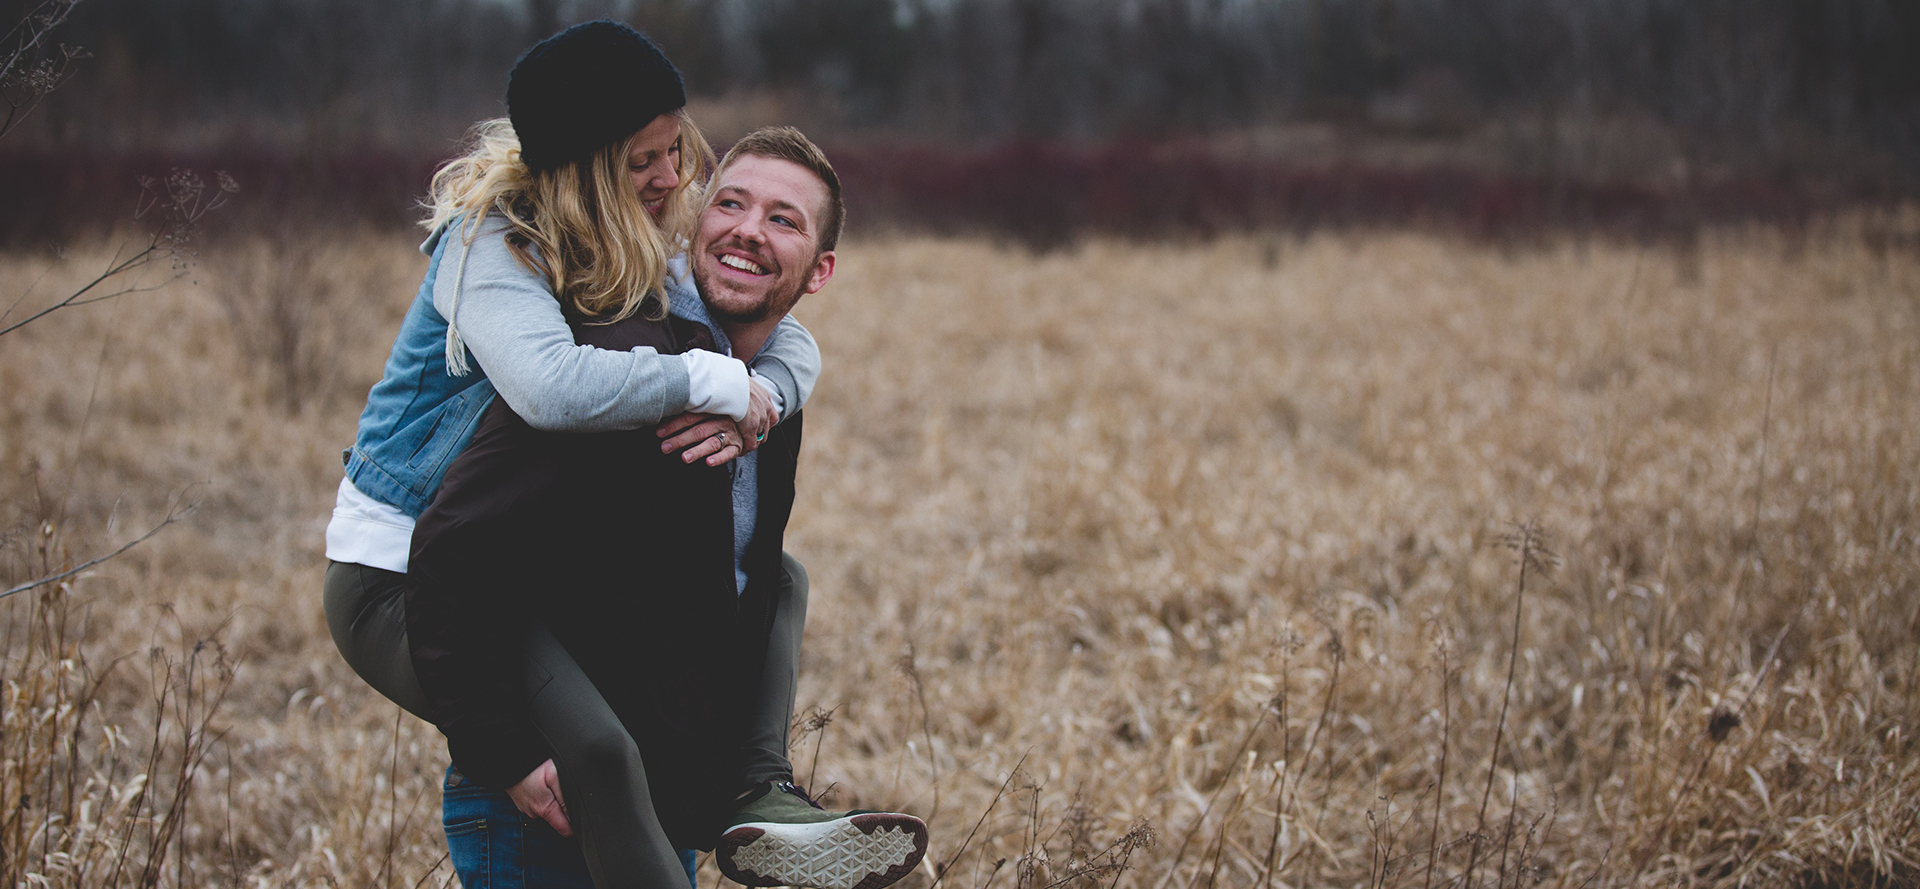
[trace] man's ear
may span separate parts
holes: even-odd
[[[815,265],[810,274],[804,293],[811,294],[820,290],[830,279],[834,273],[836,254],[832,251],[824,251],[815,259]]]

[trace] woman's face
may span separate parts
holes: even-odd
[[[680,183],[678,172],[681,151],[680,138],[681,124],[677,116],[670,113],[657,116],[631,140],[628,162],[631,182],[648,213],[658,217],[663,209],[666,198]]]

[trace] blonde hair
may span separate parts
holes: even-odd
[[[443,165],[433,176],[426,205],[430,215],[423,224],[433,231],[461,219],[462,240],[469,249],[488,213],[498,214],[508,222],[507,242],[517,259],[532,272],[544,276],[557,300],[581,315],[607,324],[643,311],[646,318],[665,316],[667,262],[690,239],[703,201],[704,183],[714,166],[713,150],[683,108],[672,113],[680,121],[678,186],[668,194],[658,221],[645,209],[631,183],[627,165],[632,138],[611,143],[588,158],[535,174],[521,161],[519,140],[507,118],[488,120],[475,126],[467,152]],[[450,373],[466,372],[465,352],[449,316],[448,359]],[[456,275],[464,273],[464,251]]]

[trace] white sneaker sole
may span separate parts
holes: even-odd
[[[927,848],[927,829],[920,819],[900,813],[867,813],[820,823],[802,824],[751,822],[734,826],[722,836],[716,856],[723,875],[745,886],[794,886],[821,889],[880,889],[902,878],[919,864]]]

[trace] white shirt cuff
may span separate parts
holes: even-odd
[[[746,366],[738,360],[708,350],[694,349],[680,355],[686,364],[689,378],[689,394],[686,410],[698,413],[723,414],[737,421],[746,419],[750,405],[749,378]]]
[[[326,557],[332,561],[365,565],[399,573],[406,573],[410,554],[411,534],[415,526],[415,520],[392,506],[382,503],[363,493],[347,479],[343,478],[336,495],[336,507],[326,529]]]

